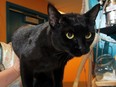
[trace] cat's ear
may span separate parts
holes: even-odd
[[[61,15],[58,11],[53,5],[49,3],[48,6],[48,12],[49,22],[52,27],[54,27],[57,23],[58,25],[59,20],[61,16]]]
[[[95,21],[96,18],[100,9],[100,4],[95,5],[94,7],[84,14],[85,16],[89,18],[90,21]]]

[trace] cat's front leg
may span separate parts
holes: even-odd
[[[30,67],[27,67],[26,63],[24,61],[20,61],[20,67],[21,71],[20,69],[21,75],[21,76],[23,87],[33,87],[33,75],[31,69],[28,68]]]
[[[62,83],[64,71],[64,66],[60,68],[59,68],[55,70],[54,69],[54,74],[55,86],[53,87],[63,87],[63,83]]]

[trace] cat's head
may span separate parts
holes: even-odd
[[[63,14],[59,13],[57,9],[51,4],[49,4],[48,7],[48,12],[49,22],[51,29],[52,33],[51,38],[52,36],[52,43],[55,48],[59,50],[67,52],[73,56],[80,56],[89,52],[90,48],[90,46],[92,43],[94,39],[95,35],[95,30],[94,28],[95,24],[95,20],[100,8],[100,5],[98,4],[95,6],[90,10],[84,14],[79,14],[73,13]]]

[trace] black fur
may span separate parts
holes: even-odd
[[[69,60],[75,56],[80,56],[89,52],[90,49],[89,48],[94,39],[95,33],[94,27],[95,21],[95,19],[98,13],[100,7],[101,6],[97,5],[91,9],[91,10],[86,13],[82,15],[73,13],[65,14],[60,14],[57,10],[53,5],[49,4],[48,7],[48,11],[49,21],[45,23],[35,26],[25,26],[20,28],[15,32],[13,37],[12,40],[13,49],[20,59],[21,76],[22,78],[23,87],[62,87],[63,74],[65,65],[67,62]],[[75,36],[71,39],[67,38],[66,34],[67,34],[68,32],[70,37],[72,33]],[[88,39],[84,37],[91,33],[91,37]]]

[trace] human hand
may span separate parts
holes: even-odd
[[[19,59],[15,53],[14,58],[14,63],[13,67],[15,71],[19,74],[20,74],[20,63]]]

